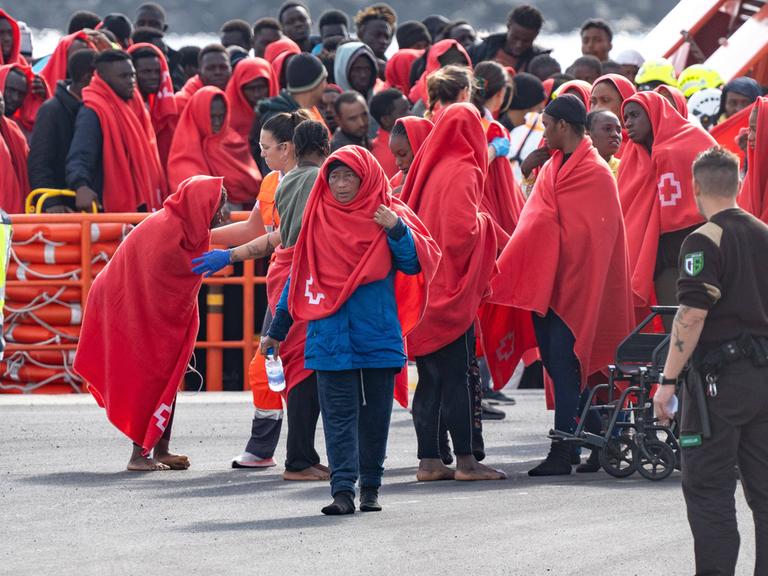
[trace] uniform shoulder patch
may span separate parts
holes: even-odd
[[[707,222],[699,228],[694,231],[695,234],[700,234],[706,237],[714,243],[718,248],[720,247],[723,233],[723,230],[720,226],[713,222]]]
[[[700,251],[686,254],[684,257],[684,270],[688,276],[694,277],[701,273],[704,267],[704,253]]]

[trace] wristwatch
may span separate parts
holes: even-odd
[[[666,377],[664,373],[660,373],[659,380],[660,384],[665,385],[676,385],[678,381],[678,378],[670,378]]]

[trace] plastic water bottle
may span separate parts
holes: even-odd
[[[269,348],[267,351],[265,365],[268,381],[268,387],[274,392],[282,392],[286,387],[282,361],[279,356],[275,355],[273,349]]]

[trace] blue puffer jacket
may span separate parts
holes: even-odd
[[[394,289],[395,271],[413,275],[419,273],[421,269],[410,229],[401,220],[388,233],[387,238],[393,261],[393,268],[386,278],[360,286],[335,314],[308,323],[305,351],[305,367],[312,370],[335,371],[368,368],[400,368],[406,363]],[[268,333],[273,338],[280,341],[284,339],[292,322],[288,310],[287,302],[290,283],[290,277],[284,288]]]

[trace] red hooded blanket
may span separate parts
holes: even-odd
[[[181,182],[191,176],[198,174],[206,174],[223,177],[230,201],[237,203],[254,203],[261,183],[261,175],[251,155],[246,142],[229,127],[230,108],[225,93],[218,88],[210,85],[199,90],[192,98],[180,118],[171,147],[168,166],[168,178],[171,188],[175,188]],[[211,121],[211,101],[218,96],[223,98],[227,107],[227,113],[223,125],[217,133],[213,132]]]
[[[10,24],[12,32],[12,43],[11,52],[7,62],[1,50],[0,51],[0,65],[19,64],[25,66],[28,64],[26,60],[20,53],[21,43],[21,36],[19,27],[17,21],[13,18],[5,11],[0,8],[0,19],[5,19]]]
[[[50,95],[50,91],[44,80],[43,81],[46,92],[46,96],[42,97],[36,94],[32,90],[34,75],[30,66],[18,64],[13,64],[0,67],[0,90],[4,90],[7,77],[11,70],[16,70],[20,72],[26,80],[27,86],[27,93],[23,103],[15,112],[12,117],[25,132],[29,133],[32,131],[38,110],[43,103]]]
[[[745,154],[738,145],[736,141],[742,129],[747,129],[749,124],[749,116],[753,106],[751,105],[712,127],[709,134],[722,146],[726,148],[738,156],[743,164],[745,158]]]
[[[29,190],[29,184],[27,172],[27,158],[29,150],[27,142],[21,130],[14,121],[3,116],[0,120],[0,206],[7,214],[24,214],[25,200]]]
[[[225,91],[231,108],[230,117],[230,127],[246,142],[256,115],[254,109],[247,101],[242,90],[244,86],[258,79],[265,79],[269,86],[269,97],[275,97],[279,90],[269,62],[261,58],[251,57],[239,60]]]
[[[634,84],[625,77],[619,74],[607,74],[598,78],[593,84],[593,88],[602,82],[606,82],[612,85],[614,89],[618,92],[621,98],[622,102],[636,93],[636,88]],[[619,114],[622,127],[622,143],[615,157],[621,158],[625,148],[626,143],[629,139],[627,131],[623,127],[623,119],[620,112]]]
[[[696,206],[691,183],[691,165],[697,154],[715,144],[711,136],[682,117],[663,96],[655,92],[640,92],[625,101],[622,107],[622,117],[627,104],[632,101],[642,106],[649,118],[653,132],[653,143],[651,155],[643,145],[628,140],[619,170],[618,182],[627,235],[627,240],[636,308],[647,307],[654,296],[653,278],[660,235],[693,226],[704,221]]]
[[[442,251],[440,265],[430,288],[428,306],[423,320],[408,338],[409,353],[415,356],[424,356],[442,348],[468,330],[475,319],[480,303],[489,295],[491,278],[497,271],[495,259],[508,237],[488,214],[478,212],[483,194],[488,167],[487,139],[476,108],[468,104],[453,104],[445,109],[436,125],[415,156],[400,196],[421,218]]]
[[[150,49],[154,51],[159,60],[161,68],[161,82],[157,93],[149,95],[148,100],[150,117],[156,137],[158,151],[162,167],[166,170],[171,143],[179,114],[176,101],[174,97],[173,86],[165,54],[155,45],[147,43],[138,43],[130,46],[127,52],[132,53],[140,49]]]
[[[481,204],[481,209],[490,214],[507,234],[511,234],[514,230],[525,202],[525,199],[512,171],[511,164],[506,157],[499,157],[490,163]],[[509,133],[502,125],[494,121],[489,126],[485,133],[488,144],[498,137],[509,138]]]
[[[188,79],[182,88],[174,96],[179,116],[183,112],[193,95],[199,90],[204,87],[204,85],[198,74]]]
[[[414,116],[407,116],[397,120],[395,124],[403,124],[409,142],[414,158],[422,145],[429,135],[434,126],[430,120]],[[405,175],[400,171],[391,178],[390,183],[393,188],[402,185],[405,179]]]
[[[89,294],[74,364],[75,371],[84,378],[99,405],[106,409],[108,420],[148,453],[161,437],[168,423],[175,397],[193,350],[199,324],[197,297],[203,278],[191,271],[190,261],[209,248],[211,222],[220,205],[222,179],[200,176],[186,180],[157,213],[151,215],[130,233],[102,272],[96,277]]]
[[[741,207],[764,222],[768,224],[768,167],[765,162],[768,157],[768,98],[760,97],[749,110],[757,110],[755,140],[748,143],[747,162],[747,171],[738,200]]]
[[[402,332],[404,339],[422,319],[427,303],[427,294],[440,259],[440,251],[424,225],[404,202],[390,194],[390,188],[382,169],[370,152],[358,146],[344,146],[326,160],[310,195],[304,214],[301,232],[294,251],[289,296],[289,306],[294,319],[307,321],[331,316],[349,299],[359,286],[386,278],[392,269],[392,258],[384,229],[373,221],[375,210],[382,204],[394,210],[411,230],[422,271],[416,275],[396,274],[395,289]],[[350,203],[342,204],[334,199],[327,181],[328,165],[337,159],[351,168],[361,179],[360,191]],[[402,405],[407,405],[407,386],[396,387],[395,397]]]
[[[673,106],[678,113],[684,118],[688,118],[687,100],[682,92],[676,87],[665,85],[660,85],[654,90],[663,96],[670,98],[674,101]]]
[[[442,40],[430,47],[427,58],[425,71],[417,82],[412,88],[408,94],[409,100],[414,103],[420,100],[427,106],[428,102],[427,80],[430,74],[436,71],[442,67],[439,58],[446,54],[449,50],[454,49],[459,51],[466,58],[467,66],[471,66],[471,59],[462,45],[455,40]]]
[[[104,168],[103,207],[106,212],[135,212],[143,203],[151,211],[159,209],[167,193],[166,179],[160,161],[151,120],[137,89],[128,103],[118,96],[96,72],[89,86],[83,89],[83,104],[98,114],[103,139],[103,162]]]
[[[385,69],[386,88],[398,88],[403,94],[408,95],[411,89],[410,78],[411,69],[415,61],[423,55],[424,50],[406,49],[400,49],[388,60]]]
[[[603,369],[613,360],[616,347],[634,326],[630,277],[624,228],[615,178],[586,137],[565,164],[560,150],[545,164],[521,215],[519,224],[499,259],[500,274],[493,281],[492,301],[545,315],[550,308],[565,322],[575,336],[575,352],[581,367],[582,385],[586,384],[588,375]]]
[[[66,79],[67,75],[67,66],[69,54],[69,50],[75,41],[80,41],[88,45],[88,48],[96,50],[85,31],[80,30],[61,38],[46,64],[40,73],[50,90],[55,90],[58,81]]]

